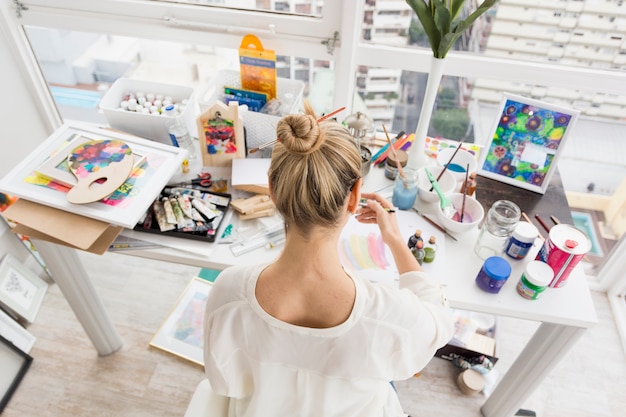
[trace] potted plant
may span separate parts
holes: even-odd
[[[432,114],[434,104],[443,73],[443,66],[445,58],[448,52],[461,35],[472,25],[474,21],[492,7],[496,0],[485,0],[470,14],[464,18],[459,17],[465,5],[465,0],[406,0],[409,5],[415,12],[428,38],[433,54],[427,85],[413,144],[410,151],[408,165],[414,168],[420,168],[428,163],[424,150],[425,141]]]

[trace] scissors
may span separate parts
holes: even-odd
[[[211,173],[202,173],[198,174],[199,178],[186,181],[175,184],[171,184],[170,186],[176,186],[180,187],[191,186],[197,186],[201,187],[208,188],[212,186]]]

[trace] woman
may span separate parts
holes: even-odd
[[[310,106],[305,104],[306,114],[285,116],[277,125],[279,143],[275,145],[268,176],[272,198],[285,221],[286,239],[284,249],[276,261],[252,267],[232,267],[222,272],[216,281],[207,302],[205,322],[205,370],[214,392],[230,398],[229,416],[403,416],[400,404],[390,381],[410,378],[427,364],[437,349],[453,336],[453,322],[439,284],[425,275],[400,234],[395,214],[385,211],[391,204],[376,194],[361,194],[360,154],[347,130],[334,120],[318,123]],[[337,249],[339,236],[350,216],[355,214],[360,222],[377,224],[383,239],[392,252],[400,277],[400,289],[374,284],[343,268]],[[365,208],[359,205],[361,197],[368,199]]]

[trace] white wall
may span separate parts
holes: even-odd
[[[0,177],[4,175],[50,134],[46,129],[42,119],[37,112],[37,107],[27,87],[27,82],[22,76],[8,46],[6,37],[0,31],[0,60],[3,70],[0,79],[0,91],[2,95],[0,102],[0,125],[2,129],[0,136],[0,143],[2,147],[0,153]],[[17,237],[10,232],[8,226],[0,219],[0,259],[8,252],[23,262],[28,258],[29,253]]]
[[[0,176],[3,176],[51,133],[47,131],[43,120],[37,111],[37,107],[29,91],[27,82],[22,76],[16,61],[9,48],[6,36],[0,31],[0,62],[2,62],[2,76],[0,76],[0,91],[2,95],[0,102],[0,125],[2,129],[0,140],[2,147],[0,154]]]

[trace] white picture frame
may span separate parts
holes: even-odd
[[[117,132],[82,124],[70,124],[66,123],[57,130],[6,175],[0,179],[0,191],[34,202],[115,225],[132,229],[176,172],[180,170],[187,153],[184,149]],[[67,201],[66,195],[69,188],[61,184],[56,183],[36,174],[37,169],[51,156],[55,154],[70,141],[80,135],[101,140],[117,139],[126,142],[134,152],[146,156],[146,162],[140,167],[135,168],[126,183],[108,199],[86,204],[73,204]]]
[[[48,287],[47,283],[10,254],[6,254],[0,262],[0,303],[30,323],[34,322]]]
[[[7,314],[4,311],[0,310],[0,335],[11,342],[14,345],[25,353],[30,353],[31,350],[37,338],[34,336]]]
[[[204,345],[204,317],[206,301],[212,286],[212,282],[199,277],[194,277],[187,286],[164,322],[153,337],[149,344],[151,346],[175,355],[204,367],[203,351]]]
[[[478,174],[485,177],[542,194],[544,194],[556,169],[563,146],[574,127],[580,111],[508,93],[504,93],[499,106],[498,116],[491,131],[491,136],[481,152],[478,167]]]

